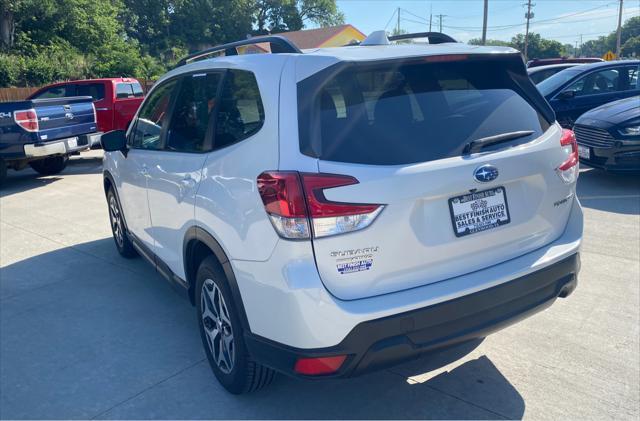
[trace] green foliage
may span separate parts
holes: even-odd
[[[190,51],[263,33],[302,29],[308,23],[324,26],[343,23],[344,17],[336,5],[337,0],[43,0],[0,0],[0,86],[36,86],[60,80],[99,77],[132,76],[144,79],[156,79]]]

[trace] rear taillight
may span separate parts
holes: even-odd
[[[274,227],[280,236],[290,239],[307,239],[311,237],[311,232],[317,238],[357,231],[370,225],[381,211],[384,206],[377,204],[358,204],[328,201],[323,193],[327,189],[341,187],[359,183],[354,177],[330,174],[314,174],[283,171],[279,172],[263,172],[257,179],[259,192],[267,212]]]
[[[39,125],[37,115],[35,109],[30,109],[26,110],[20,110],[14,112],[14,120],[16,124],[25,130],[31,132],[35,132],[39,130]]]
[[[299,374],[312,376],[333,374],[338,371],[346,359],[346,355],[342,355],[338,356],[325,357],[311,358],[300,358],[295,362],[294,371]]]
[[[568,129],[563,129],[560,144],[566,156],[565,160],[556,170],[559,176],[567,185],[575,182],[578,176],[579,168],[578,148],[576,138],[574,132]]]

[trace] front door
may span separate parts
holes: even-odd
[[[551,102],[552,107],[556,110],[557,120],[564,127],[571,128],[576,120],[584,113],[599,106],[615,100],[631,96],[637,93],[637,66],[622,66],[592,72],[579,79],[569,86],[565,91],[573,91],[573,97],[561,99],[559,93]]]
[[[128,148],[125,159],[120,161],[122,166],[119,193],[128,230],[151,251],[154,246],[154,240],[150,233],[151,225],[151,219],[149,211],[147,186],[150,175],[150,168],[162,153],[163,129],[167,124],[172,95],[177,82],[171,81],[156,88],[144,103],[131,131],[129,131]]]

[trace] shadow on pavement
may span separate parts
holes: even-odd
[[[0,284],[0,418],[203,418],[408,418],[469,419],[492,418],[521,418],[525,407],[522,397],[486,356],[479,357],[423,381],[424,373],[450,361],[446,355],[432,355],[393,368],[352,379],[325,381],[303,381],[280,376],[271,387],[251,395],[233,396],[224,391],[216,381],[206,361],[198,332],[194,308],[178,295],[141,259],[125,260],[117,254],[111,237],[96,241],[65,247],[10,264],[1,269]],[[462,355],[474,349],[479,343],[471,343]]]
[[[588,168],[581,170],[577,186],[577,194],[583,206],[598,210],[623,214],[640,214],[640,175],[636,174],[622,174],[610,173],[600,170],[586,167]]]
[[[61,180],[64,176],[86,174],[98,174],[102,172],[102,161],[101,157],[86,157],[80,156],[71,158],[67,166],[59,175],[45,176],[40,175],[29,167],[19,171],[7,170],[7,176],[4,182],[0,187],[0,197],[4,197],[30,190],[46,186]]]

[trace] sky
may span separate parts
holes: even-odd
[[[465,42],[472,38],[482,38],[483,0],[405,0],[401,1],[385,0],[338,0],[337,4],[345,16],[345,22],[353,25],[366,34],[383,29],[393,31],[397,24],[397,8],[400,8],[400,29],[410,32],[429,31],[429,14],[433,14],[432,31],[439,31],[439,22],[436,15],[444,14],[442,32],[447,33],[457,40]],[[530,23],[530,31],[540,33],[543,37],[574,45],[579,44],[582,34],[582,42],[607,34],[616,29],[618,16],[619,0],[534,0],[532,9],[534,16]],[[525,33],[525,24],[526,0],[489,0],[488,25],[487,38],[509,41],[516,33]],[[623,22],[627,19],[640,15],[640,0],[624,0],[623,13]]]

